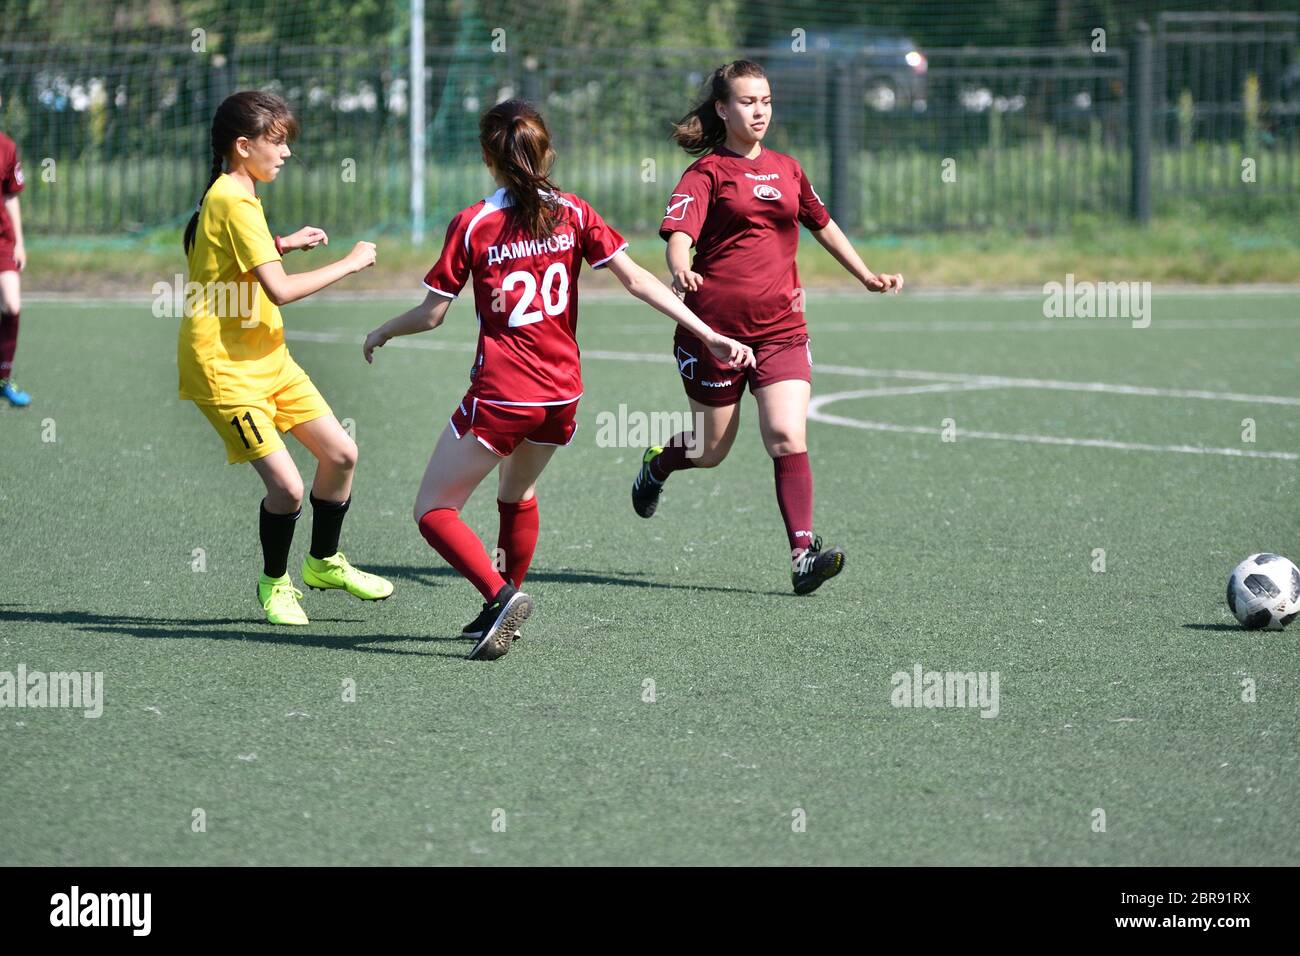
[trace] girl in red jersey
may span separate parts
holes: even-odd
[[[687,152],[701,157],[686,170],[671,197],[660,229],[674,286],[689,307],[721,332],[752,347],[757,364],[741,372],[718,364],[685,327],[677,330],[673,351],[697,423],[702,423],[702,434],[679,433],[665,448],[648,448],[631,491],[635,511],[646,519],[655,513],[664,481],[676,470],[720,465],[733,445],[739,426],[739,402],[747,383],[756,400],[762,441],[774,463],[776,494],[791,549],[793,587],[796,594],[808,594],[842,570],[846,555],[841,548],[824,549],[813,531],[813,484],[805,440],[812,362],[795,259],[800,226],[806,226],[835,259],[871,292],[898,292],[904,286],[901,275],[877,275],[867,267],[831,217],[796,160],[761,146],[773,115],[771,93],[763,68],[743,59],[720,67],[712,74],[709,96],[675,125],[674,138]]]
[[[536,546],[539,526],[535,484],[556,448],[572,441],[582,384],[576,335],[579,271],[584,260],[594,268],[608,267],[630,293],[677,321],[719,366],[741,371],[754,362],[751,350],[707,327],[662,284],[626,255],[627,242],[579,196],[561,192],[548,175],[555,157],[544,120],[531,105],[514,99],[494,106],[480,118],[482,158],[500,187],[493,195],[461,211],[451,220],[442,253],[423,281],[428,292],[423,303],[370,332],[363,347],[366,360],[391,338],[439,327],[452,300],[471,278],[480,331],[469,389],[439,437],[417,496],[413,516],[428,543],[479,590],[485,601],[481,613],[461,633],[477,641],[468,658],[494,659],[506,653],[534,602],[521,589]],[[459,513],[478,484],[498,465],[499,551],[505,559],[500,571]]]
[[[0,261],[0,398],[18,409],[30,405],[30,396],[12,382],[12,370],[17,344],[21,303],[21,286],[19,273],[25,268],[26,256],[21,217],[19,194],[24,188],[23,173],[16,146],[8,136],[0,132]]]

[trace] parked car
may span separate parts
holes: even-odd
[[[765,48],[771,52],[764,65],[779,96],[783,90],[807,90],[828,63],[857,64],[862,71],[861,91],[864,105],[876,112],[887,112],[900,109],[924,110],[926,106],[928,60],[916,43],[900,30],[853,26],[828,28],[809,27],[804,37],[784,36],[771,40]],[[802,52],[795,46],[797,39],[802,39]]]

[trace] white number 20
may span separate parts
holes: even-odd
[[[525,271],[517,271],[506,275],[501,288],[508,292],[522,284],[523,291],[508,319],[508,327],[519,327],[541,321],[544,317],[542,311],[528,309],[537,293],[537,283],[532,273]],[[553,316],[561,314],[567,309],[569,281],[564,263],[552,263],[543,275],[541,284],[542,302],[546,314]]]

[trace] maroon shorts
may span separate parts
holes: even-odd
[[[808,335],[803,332],[771,340],[745,341],[755,352],[756,367],[736,370],[715,358],[699,339],[679,327],[674,339],[674,354],[686,393],[692,399],[709,406],[726,406],[739,402],[747,383],[751,391],[780,381],[791,380],[811,381],[812,359]]]
[[[570,443],[576,430],[577,400],[562,404],[532,405],[507,404],[479,399],[467,394],[450,418],[451,427],[458,440],[470,431],[487,448],[503,458],[510,455],[521,442],[526,441],[536,444],[563,446]]]
[[[16,272],[19,271],[17,262],[14,258],[14,243],[5,239],[0,239],[0,272],[12,271]]]

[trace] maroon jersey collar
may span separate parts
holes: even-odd
[[[768,150],[760,145],[760,153],[752,159],[729,149],[724,145],[720,145],[713,150],[716,155],[739,159],[746,162],[757,163],[767,154]]]

